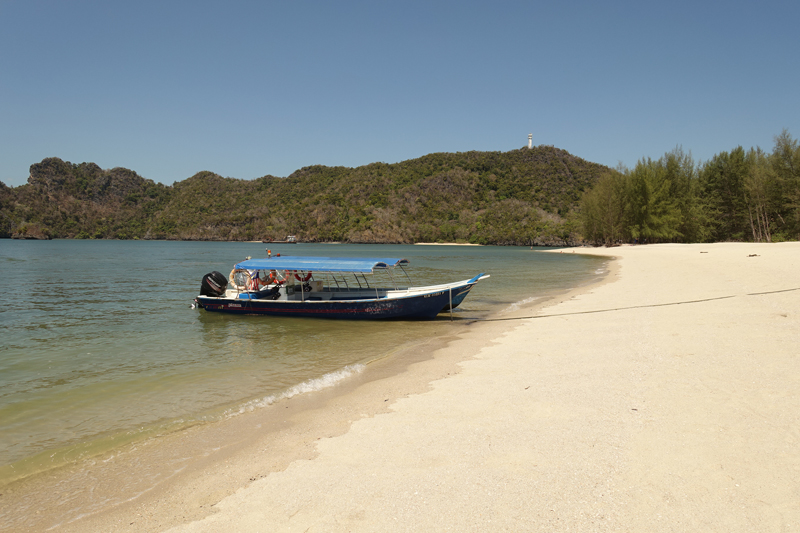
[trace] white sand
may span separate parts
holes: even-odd
[[[800,243],[772,244],[661,245],[584,251],[620,257],[612,281],[540,311],[542,317],[519,320],[499,338],[462,365],[462,372],[434,381],[430,390],[396,400],[387,412],[358,420],[344,434],[318,440],[317,456],[309,460],[297,460],[221,500],[205,519],[180,526],[173,531],[726,531],[800,531],[800,289]],[[446,350],[468,353],[477,341],[468,335],[452,343]]]

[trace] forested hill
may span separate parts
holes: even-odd
[[[371,243],[458,242],[505,244],[560,244],[577,240],[576,209],[582,196],[609,168],[583,160],[555,147],[542,146],[502,152],[437,153],[395,164],[376,163],[356,168],[315,166],[302,168],[286,178],[267,176],[253,180],[226,178],[204,171],[171,186],[160,185],[125,168],[103,169],[93,163],[74,164],[51,157],[31,166],[28,184],[13,189],[0,184],[0,236],[28,238],[82,238],[228,240],[281,239],[291,234],[303,242],[341,241]]]

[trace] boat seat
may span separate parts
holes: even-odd
[[[248,300],[256,299],[260,299],[264,298],[273,294],[273,289],[266,289],[266,290],[251,292],[243,292],[238,294],[238,299],[250,299]]]

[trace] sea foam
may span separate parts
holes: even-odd
[[[522,307],[531,303],[532,303],[541,298],[542,297],[534,296],[513,303],[506,308],[501,311],[501,314],[517,311]]]
[[[353,364],[336,371],[324,375],[318,378],[308,380],[293,386],[282,392],[265,397],[260,399],[252,400],[242,405],[238,409],[227,411],[226,416],[234,416],[255,410],[255,409],[269,406],[278,401],[291,398],[298,395],[321,390],[335,386],[340,382],[354,375],[362,372],[366,368],[364,364]]]

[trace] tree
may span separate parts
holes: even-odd
[[[759,148],[748,150],[747,160],[748,171],[744,181],[744,189],[751,231],[754,242],[768,242],[772,241],[771,230],[773,215],[776,206],[772,200],[774,195],[775,183],[774,174],[768,156]]]
[[[681,214],[677,200],[673,193],[673,182],[669,177],[664,158],[655,162],[649,159],[640,160],[628,176],[628,207],[627,211],[628,225],[631,236],[641,242],[660,242],[676,240],[682,236],[680,231],[681,221]]]
[[[780,190],[781,204],[777,218],[787,238],[800,238],[800,147],[798,141],[792,138],[788,131],[784,129],[781,134],[774,138],[775,144],[773,151],[770,157],[771,165],[775,181],[775,188]]]
[[[680,222],[678,228],[684,242],[704,242],[710,240],[709,221],[701,199],[697,167],[690,153],[685,153],[682,147],[678,146],[666,154],[659,162],[665,169],[665,177],[671,184],[670,195],[674,198],[676,205],[680,212]]]
[[[745,179],[749,171],[744,149],[740,146],[730,152],[722,152],[707,162],[700,173],[701,183],[701,193],[705,201],[712,224],[712,237],[714,241],[737,240],[745,240],[749,232],[745,191]]]
[[[594,187],[583,196],[581,204],[581,225],[583,230],[584,238],[592,242],[609,246],[626,239],[629,235],[625,223],[625,212],[626,202],[625,191],[626,179],[624,175],[617,171],[610,171],[600,176]]]

